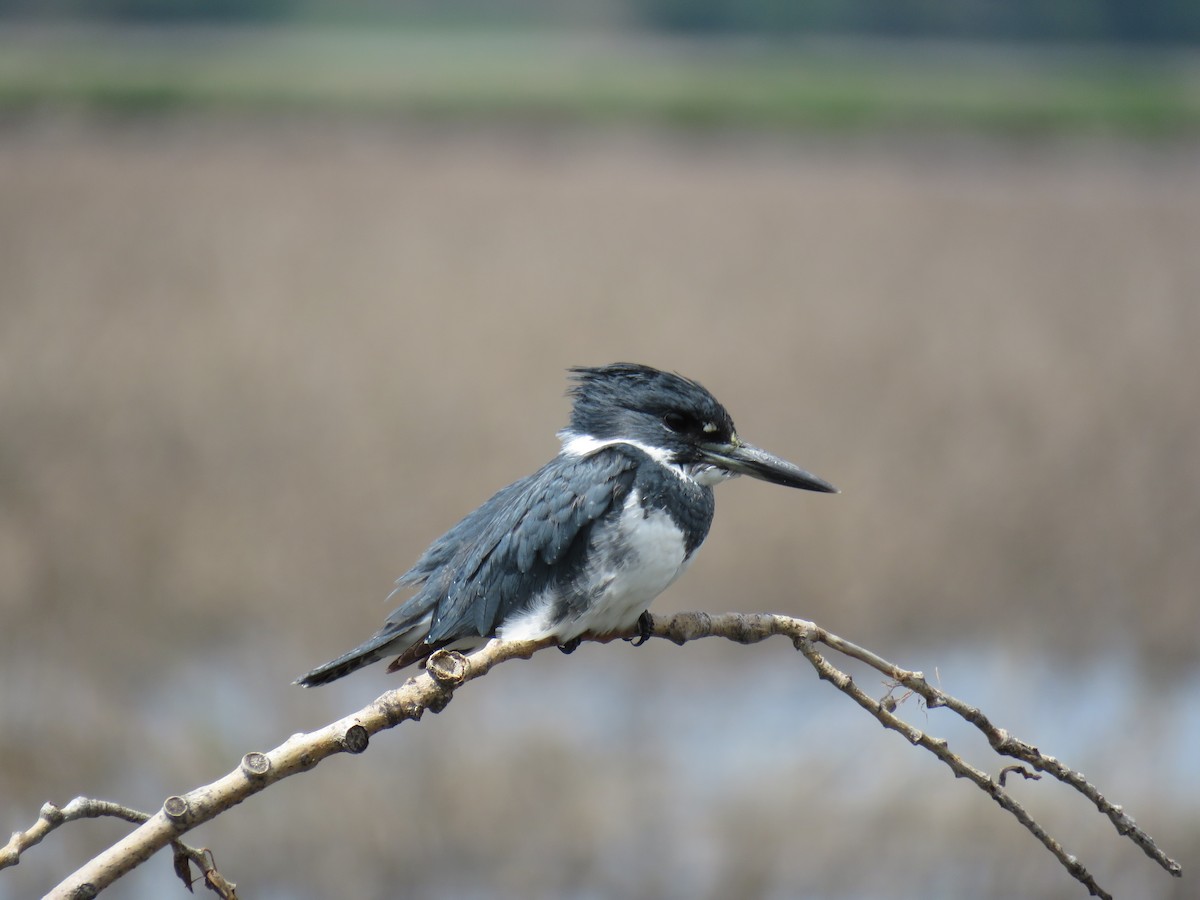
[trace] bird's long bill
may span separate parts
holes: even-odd
[[[762,449],[742,442],[735,444],[705,447],[704,452],[713,464],[730,472],[748,475],[775,484],[817,492],[838,493],[838,489],[824,480]]]

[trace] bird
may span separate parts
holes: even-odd
[[[558,433],[561,451],[538,471],[502,489],[438,538],[397,582],[390,598],[410,587],[415,590],[364,643],[295,680],[305,688],[325,684],[393,654],[389,673],[424,661],[438,649],[474,650],[495,636],[507,640],[554,640],[568,653],[586,636],[637,632],[642,643],[650,636],[649,604],[682,574],[708,535],[714,512],[714,485],[742,474],[777,485],[818,492],[838,493],[832,484],[739,438],[727,409],[697,381],[639,363],[615,363],[603,366],[569,368],[572,407],[568,426]]]

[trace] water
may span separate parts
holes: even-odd
[[[789,897],[801,876],[807,897],[961,896],[985,865],[994,864],[980,835],[993,828],[1025,858],[1050,857],[983,796],[816,677],[806,661],[781,641],[754,648],[716,646],[584,647],[568,661],[549,651],[528,662],[511,662],[463,689],[444,713],[375,737],[366,755],[275,787],[205,831],[227,875],[264,897],[321,897],[328,876],[315,848],[330,839],[319,817],[328,815],[346,858],[340,879],[353,878],[362,897],[386,890],[388,865],[402,866],[417,896],[719,896],[724,889],[750,890],[737,860],[759,851],[757,893]],[[1017,657],[1005,648],[956,646],[897,651],[893,661],[923,669],[931,682],[984,710],[996,724],[1080,770],[1137,818],[1166,825],[1155,837],[1170,852],[1185,838],[1169,825],[1189,820],[1200,801],[1200,669],[1163,685],[1143,676],[1133,656],[1115,652],[1076,664]],[[218,778],[249,749],[267,750],[295,731],[311,729],[369,701],[386,679],[363,676],[320,691],[303,691],[210,659],[186,663],[127,698],[128,713],[144,724],[142,753],[95,793],[152,807],[164,796]],[[1023,802],[1054,797],[1041,813],[1067,822],[1063,842],[1096,871],[1117,851],[1141,896],[1169,896],[1176,883],[1137,853],[1125,853],[1113,829],[1081,797],[1019,782],[1009,787]],[[452,809],[444,838],[419,829],[408,835],[414,855],[387,864],[375,857],[397,852],[386,835],[377,849],[340,821],[347,791],[389,798],[370,818],[388,836],[395,822],[440,818],[430,807]],[[1004,764],[972,729],[945,710],[926,711],[911,697],[898,712],[994,775]],[[16,869],[0,874],[0,900],[29,896],[69,869],[53,835]],[[140,900],[179,892],[166,857],[153,860],[112,889],[112,895]],[[861,840],[869,855],[895,853],[906,867],[904,887],[847,869],[839,845]],[[966,837],[964,848],[925,860],[922,840],[887,835],[897,818]],[[1076,886],[1051,864],[1023,894],[1068,897]],[[472,803],[485,818],[506,817],[504,828],[536,834],[541,850],[497,838],[495,826],[471,821]],[[507,858],[520,863],[530,880],[522,888],[491,880],[488,873]],[[856,681],[877,698],[886,692],[881,677],[857,667]],[[587,862],[576,876],[557,874],[556,862],[582,853]],[[5,804],[9,826],[25,822],[36,811]],[[535,796],[546,784],[554,796],[513,804],[506,791]],[[301,847],[285,860],[278,846]],[[412,778],[426,782],[415,796]]]

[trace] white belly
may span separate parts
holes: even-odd
[[[536,640],[553,636],[563,642],[588,632],[600,634],[631,628],[653,600],[681,574],[687,564],[683,534],[665,512],[653,511],[644,516],[637,491],[631,491],[619,519],[593,536],[585,575],[577,586],[563,585],[547,591],[532,604],[528,612],[503,624],[499,630],[500,637],[512,640]],[[565,617],[562,591],[574,592],[567,600]]]

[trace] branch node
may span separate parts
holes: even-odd
[[[404,700],[399,704],[402,720],[408,720],[419,721],[423,715],[424,709],[424,705],[412,700]]]
[[[773,633],[770,624],[763,621],[763,617],[743,616],[738,619],[730,630],[728,635],[729,639],[739,643],[748,645],[762,641]]]
[[[46,802],[40,810],[40,817],[52,825],[57,826],[64,822],[65,816],[61,808],[52,802]]]
[[[682,646],[696,637],[698,633],[702,635],[710,620],[706,613],[698,612],[690,614],[677,614],[666,620],[666,638],[678,646]],[[657,618],[654,625],[661,626],[662,620]]]
[[[889,713],[895,713],[899,706],[910,698],[914,692],[910,689],[906,690],[901,697],[897,699],[895,695],[895,691],[902,686],[899,681],[893,680],[887,684],[888,689],[886,694],[878,701],[880,707]]]
[[[360,724],[355,724],[348,729],[341,739],[342,748],[347,752],[351,754],[358,754],[363,752],[367,749],[369,742],[369,732]]]
[[[269,772],[271,768],[271,761],[264,753],[253,751],[246,754],[241,761],[241,770],[247,779],[254,781],[264,778]]]
[[[439,685],[449,688],[456,688],[465,681],[468,673],[468,662],[462,653],[452,650],[440,650],[431,655],[427,662],[427,671]]]
[[[189,803],[183,796],[176,795],[167,798],[163,805],[163,811],[169,819],[177,823],[186,821],[189,817],[191,810]]]

